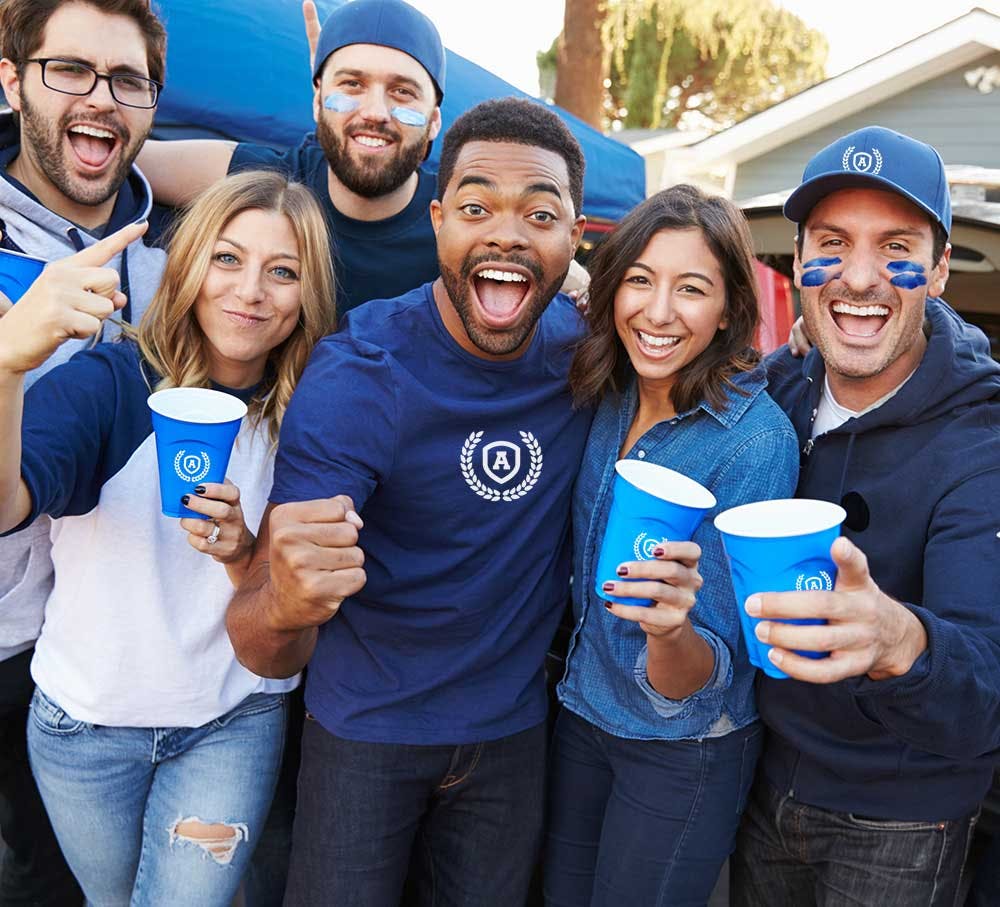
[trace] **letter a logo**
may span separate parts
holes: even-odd
[[[482,452],[482,465],[484,473],[492,480],[498,484],[504,484],[512,480],[517,474],[520,468],[521,460],[521,452],[519,446],[513,443],[505,441],[495,441],[484,446]]]

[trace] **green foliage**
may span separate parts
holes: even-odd
[[[770,0],[607,0],[603,34],[610,58],[610,84],[605,105],[609,124],[617,120],[629,128],[685,127],[723,129],[798,92],[823,79],[828,47],[825,37]]]

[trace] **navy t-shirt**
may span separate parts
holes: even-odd
[[[275,504],[349,494],[364,520],[359,543],[366,556],[367,585],[321,628],[307,679],[307,707],[330,732],[353,740],[417,744],[459,744],[500,738],[544,721],[546,705],[542,662],[569,593],[569,502],[591,418],[590,410],[574,410],[565,381],[573,348],[583,324],[571,301],[559,295],[548,307],[526,352],[515,361],[491,362],[465,352],[445,330],[428,283],[396,299],[374,301],[350,313],[340,332],[323,339],[314,352],[283,420],[271,499]]]
[[[333,263],[337,288],[337,310],[339,315],[369,300],[400,296],[415,286],[434,280],[439,274],[435,237],[429,215],[429,206],[436,189],[436,172],[420,167],[417,190],[409,204],[396,215],[379,221],[360,221],[345,216],[332,205],[328,189],[328,165],[322,149],[313,134],[308,134],[299,145],[281,153],[261,145],[239,144],[234,150],[229,169],[230,173],[253,168],[279,169],[290,178],[308,185],[320,202],[325,213],[334,249]]]

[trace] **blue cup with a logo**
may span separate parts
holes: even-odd
[[[162,512],[167,517],[182,517],[209,518],[184,506],[180,501],[183,495],[192,493],[196,486],[206,482],[219,483],[224,481],[234,443],[247,410],[246,403],[229,394],[204,388],[171,388],[152,394],[147,401],[151,412],[156,444]]]
[[[629,582],[616,574],[620,563],[653,559],[653,550],[665,541],[689,541],[705,515],[716,503],[715,497],[699,483],[671,469],[637,459],[623,459],[616,463],[611,505],[595,573],[595,592],[600,598],[620,604],[650,607],[652,599],[619,597],[605,592],[602,587],[605,581]]]
[[[46,265],[45,261],[12,250],[0,249],[0,290],[12,303],[16,303],[30,287],[40,274]]]
[[[797,591],[832,591],[837,577],[836,567],[829,554],[846,514],[843,508],[830,502],[807,499],[782,499],[753,503],[726,510],[715,518],[714,524],[720,533],[729,564],[738,612],[751,663],[771,677],[780,679],[788,677],[767,658],[771,646],[758,641],[755,631],[759,619],[746,614],[745,600],[754,593]],[[788,624],[823,624],[822,619],[789,619]],[[805,657],[826,658],[829,652],[797,651]]]

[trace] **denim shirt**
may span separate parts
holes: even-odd
[[[646,636],[638,624],[611,615],[594,591],[596,565],[611,502],[615,463],[637,410],[638,396],[634,379],[623,395],[608,394],[600,405],[591,429],[573,499],[574,565],[572,596],[575,626],[558,695],[564,706],[608,733],[631,739],[694,739],[721,736],[755,721],[757,716],[753,692],[754,674],[741,633],[735,598],[721,540],[712,520],[719,512],[744,503],[794,496],[798,473],[798,443],[788,419],[765,392],[766,380],[762,367],[731,379],[746,395],[727,388],[727,407],[718,411],[706,402],[651,427],[625,456],[673,468],[706,486],[718,500],[693,537],[703,550],[698,568],[705,582],[689,615],[695,631],[707,642],[714,656],[714,669],[703,687],[682,700],[666,699],[651,686],[646,675]]]

